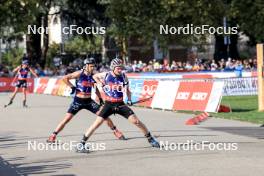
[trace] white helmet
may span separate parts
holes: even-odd
[[[113,71],[115,68],[116,67],[123,67],[123,61],[120,59],[116,58],[112,60],[110,64],[110,67]]]

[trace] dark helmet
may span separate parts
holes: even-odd
[[[91,57],[92,58],[86,58],[84,61],[84,65],[89,64],[95,64],[95,59]]]
[[[27,60],[22,60],[22,64],[28,65],[29,63],[29,61]]]
[[[113,71],[115,68],[116,67],[123,67],[123,61],[120,59],[118,58],[116,58],[112,60],[110,64],[110,67]]]

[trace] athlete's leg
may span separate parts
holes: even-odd
[[[142,131],[144,135],[147,135],[149,132],[146,126],[139,120],[135,114],[133,114],[128,117],[129,122],[130,122],[135,125]]]
[[[52,143],[56,141],[56,137],[64,128],[67,123],[72,119],[74,115],[70,113],[66,113],[65,117],[64,118],[58,125],[54,131],[48,139],[47,142],[48,142]]]
[[[109,118],[105,120],[105,123],[112,129],[115,127],[112,120]]]
[[[105,121],[107,125],[108,125],[111,130],[113,130],[114,135],[119,139],[122,140],[126,140],[126,139],[122,132],[116,128],[116,127],[113,122],[110,118],[107,118]]]
[[[104,121],[105,120],[101,117],[97,116],[97,117],[93,124],[89,127],[87,131],[85,132],[83,140],[84,139],[86,139],[81,141],[86,142],[98,127],[101,126]]]
[[[89,148],[86,147],[85,144],[87,140],[88,140],[97,128],[103,123],[105,119],[101,117],[98,116],[94,122],[88,129],[85,133],[81,141],[77,146],[76,152],[85,153],[89,152]]]
[[[59,123],[54,132],[57,134],[62,131],[66,124],[72,119],[74,115],[70,113],[66,113],[66,114],[63,120]]]
[[[103,109],[104,113],[105,111],[109,111],[112,107],[110,107],[108,103],[107,103],[102,106],[101,106],[93,100],[92,99],[90,104],[88,104],[90,105],[84,108],[100,116],[99,114]],[[121,140],[125,140],[126,139],[122,133],[123,132],[119,131],[113,123],[111,119],[109,118],[106,119],[108,120],[105,120],[106,123],[113,132],[116,137]]]
[[[97,117],[93,124],[91,125],[85,133],[80,143],[80,144],[77,145],[77,150],[75,151],[83,153],[89,152],[89,150],[85,145],[86,142],[94,132],[104,121],[108,119],[109,116],[113,113],[112,108],[109,104],[106,103],[97,113],[98,116]]]
[[[8,104],[7,104],[3,107],[6,107],[12,104],[15,97],[19,89],[17,86],[11,96],[9,101]]]
[[[151,134],[145,125],[139,120],[135,114],[133,114],[129,116],[128,119],[131,123],[137,126],[143,133],[148,140],[148,141],[152,146],[153,147],[161,148],[160,147],[158,140],[157,142],[156,140]]]
[[[101,126],[101,125],[104,121],[105,120],[101,117],[97,116],[96,120],[94,122],[88,129],[84,135],[84,136],[86,140],[83,141],[85,141],[89,139],[90,137],[99,126]]]
[[[52,143],[54,143],[56,141],[56,137],[58,133],[62,131],[65,126],[74,116],[75,115],[83,108],[81,104],[80,104],[74,100],[71,104],[64,118],[58,125],[55,130],[49,137],[47,141],[47,142]]]
[[[160,147],[159,142],[157,142],[153,136],[151,134],[145,125],[145,124],[142,123],[135,114],[132,109],[127,106],[123,106],[120,108],[119,109],[117,113],[123,116],[129,120],[129,122],[130,122],[139,128],[148,140],[149,143],[154,147],[158,147],[158,148]]]
[[[23,107],[27,107],[26,103],[27,93],[27,88],[25,87],[22,88],[23,94]]]
[[[10,100],[12,100],[13,101],[19,89],[18,87],[15,87],[15,89],[13,93],[10,98]]]

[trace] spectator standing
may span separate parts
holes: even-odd
[[[210,63],[211,71],[216,71],[218,67],[218,66],[215,61],[216,60],[212,60],[212,61],[211,65]]]
[[[235,68],[234,66],[235,73],[237,77],[242,77],[243,66],[241,61],[236,61]]]

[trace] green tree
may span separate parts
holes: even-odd
[[[16,67],[16,66],[21,64],[21,59],[23,55],[23,49],[15,48],[13,48],[11,49],[2,55],[2,60],[3,64],[5,64],[12,67],[12,68]]]
[[[82,37],[78,36],[77,36],[75,37],[74,37],[70,40],[65,43],[65,52],[68,53],[74,54],[89,53],[97,53],[101,51],[101,41],[102,41],[100,36],[94,37],[94,39],[92,40],[88,40]]]
[[[124,42],[133,35],[150,44],[156,36],[160,42],[166,49],[166,45],[172,41],[177,41],[177,43],[185,45],[191,45],[195,43],[203,43],[206,36],[188,36],[184,35],[178,36],[159,36],[159,24],[168,24],[172,26],[180,26],[186,24],[200,25],[205,24],[216,27],[223,26],[223,17],[226,17],[229,26],[239,26],[239,30],[250,38],[250,44],[254,45],[258,42],[264,42],[264,36],[263,30],[264,22],[264,0],[242,0],[216,0],[212,1],[208,0],[101,0],[101,3],[106,4],[107,10],[107,15],[111,20],[111,28],[108,30],[118,39],[121,49],[122,47],[122,39],[125,38]],[[216,51],[215,56],[219,58],[223,57],[227,57],[228,53],[231,57],[235,58],[239,57],[237,49],[238,35],[230,35],[231,44],[229,46],[229,54],[228,51],[228,46],[224,44],[224,35],[215,35],[215,47]]]
[[[205,0],[167,0],[110,0],[108,1],[103,1],[103,3],[107,4],[107,14],[111,21],[111,28],[108,30],[121,41],[127,41],[128,38],[132,36],[137,37],[145,43],[150,44],[157,38],[162,47],[166,48],[171,42],[175,41],[179,44],[189,46],[195,43],[201,43],[205,42],[206,36],[188,35],[160,35],[159,27],[160,25],[181,26],[188,24],[193,24],[196,26],[207,24],[211,26],[223,26],[223,18],[227,13],[228,10],[225,4],[222,0],[217,0],[213,1]]]
[[[264,22],[264,1],[262,0],[254,0],[256,1],[249,0],[245,0],[241,1],[237,0],[232,0],[231,3],[230,12],[230,16],[234,19],[235,19],[241,31],[245,34],[250,37],[250,45],[254,45],[259,42],[259,43],[264,42],[264,34],[263,30]]]

